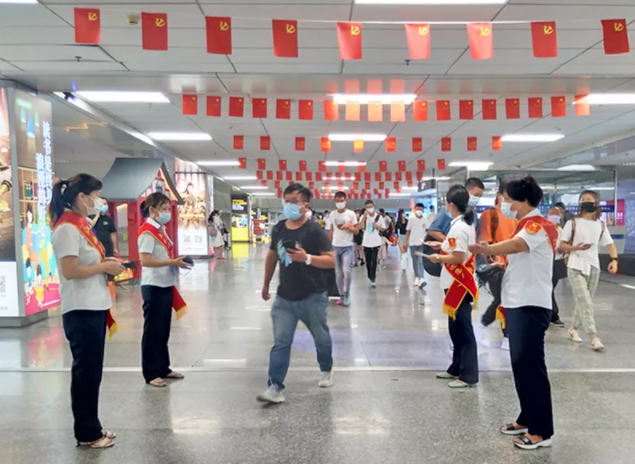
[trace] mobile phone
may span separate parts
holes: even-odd
[[[122,264],[125,269],[136,269],[137,267],[135,262],[124,262]]]
[[[289,249],[293,249],[297,248],[297,242],[288,239],[284,239],[283,242],[283,244],[284,248]]]

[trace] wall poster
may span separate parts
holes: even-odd
[[[205,174],[201,173],[193,173],[177,172],[175,176],[176,184],[177,189],[183,199],[184,203],[178,210],[178,249],[180,255],[201,256],[205,256],[209,254],[208,244],[206,199],[207,189]]]

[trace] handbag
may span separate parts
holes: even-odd
[[[424,258],[423,261],[423,265],[426,272],[431,275],[436,277],[440,277],[443,265],[440,263],[434,263],[429,260]],[[424,243],[422,247],[423,254],[430,255],[438,253],[438,251],[432,248]],[[426,241],[434,241],[435,239],[427,234],[425,240]]]

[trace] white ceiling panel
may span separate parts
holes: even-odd
[[[8,4],[0,4],[0,26],[38,26],[61,27],[66,27],[69,25],[42,5],[38,5],[28,4],[24,5]]]
[[[216,4],[212,5],[201,2],[201,6],[205,14],[211,16],[224,16],[248,18],[259,18],[258,23],[262,26],[263,22],[271,19],[322,20],[349,21],[350,6],[345,4],[341,5],[336,4],[332,5],[313,2],[296,2],[288,4],[282,4],[278,2],[268,2],[264,4],[257,3],[240,5],[236,2],[229,2],[222,4]],[[240,21],[236,21],[235,25],[239,27],[244,26]],[[254,23],[246,23],[248,27]],[[304,27],[304,23],[299,26]],[[335,30],[335,24],[332,29]]]
[[[499,21],[522,21],[531,20],[535,21],[550,20],[563,21],[558,24],[558,28],[565,28],[573,26],[577,27],[592,28],[601,31],[600,19],[606,19],[623,18],[629,21],[635,18],[635,5],[631,2],[627,5],[616,5],[612,2],[604,2],[597,0],[594,5],[584,5],[572,2],[568,4],[564,2],[531,5],[527,4],[520,5],[512,4],[507,5],[495,19]],[[600,31],[598,41],[602,38]]]
[[[116,46],[105,46],[104,49],[117,60],[125,63],[129,62],[142,63],[176,63],[199,64],[227,64],[228,62],[225,55],[218,55],[208,54],[205,48],[196,48],[172,47],[166,51],[146,51],[136,47]],[[0,47],[0,57],[1,53],[2,47]]]
[[[335,64],[316,64],[312,63],[298,64],[289,63],[285,64],[279,64],[276,62],[275,64],[271,63],[262,64],[244,63],[239,63],[235,64],[236,71],[239,73],[265,73],[272,74],[283,73],[314,74],[316,71],[316,66],[320,71],[318,72],[325,74],[335,74],[339,72],[341,66],[339,63]]]
[[[33,62],[21,61],[15,63],[23,70],[29,72],[33,71],[42,72],[60,72],[64,73],[69,72],[86,73],[90,73],[108,71],[126,71],[120,64],[111,61],[103,62],[68,62],[64,61],[58,62]]]
[[[457,6],[427,6],[381,5],[354,5],[352,21],[399,21],[422,22],[447,21],[489,21],[499,12],[501,6],[484,5],[480,6],[469,6],[465,5]]]
[[[89,46],[78,46],[32,45],[2,45],[0,48],[0,58],[9,61],[27,61],[31,62],[36,61],[47,61],[70,60],[76,61],[78,56],[83,60],[103,60],[112,61],[99,47]]]
[[[45,27],[41,26],[37,28],[38,33],[34,35],[32,27],[15,27],[3,26],[0,35],[0,45],[23,45],[34,44],[38,45],[47,44],[63,44],[74,45],[75,41],[74,29],[67,25],[60,27]]]

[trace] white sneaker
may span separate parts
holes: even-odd
[[[275,404],[284,403],[285,399],[280,388],[276,385],[272,385],[266,390],[257,396],[258,401],[267,402]]]
[[[568,331],[568,335],[571,341],[575,342],[576,343],[582,343],[583,341],[579,335],[577,331],[578,330],[573,330],[569,329]]]
[[[328,388],[332,386],[333,384],[333,372],[331,371],[329,372],[321,372],[320,379],[317,385],[321,388]]]
[[[421,285],[421,279],[417,277],[416,277],[414,281],[414,286],[417,287]]]
[[[501,349],[506,351],[510,351],[509,343],[509,339],[506,337],[502,340]]]
[[[591,345],[593,350],[596,351],[602,351],[606,348],[605,347],[599,338],[596,337],[592,342]]]

